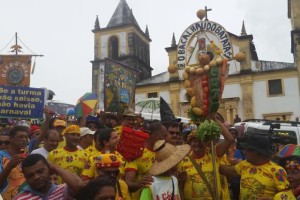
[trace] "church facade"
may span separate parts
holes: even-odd
[[[253,35],[247,34],[244,23],[240,35],[228,33],[235,53],[240,52],[244,52],[246,56],[245,61],[240,63],[233,60],[230,62],[229,75],[225,85],[222,101],[220,105],[219,111],[228,122],[232,124],[236,113],[243,119],[262,119],[260,118],[273,119],[278,118],[282,119],[293,120],[300,115],[300,84],[299,80],[300,76],[300,63],[299,32],[300,28],[299,15],[299,2],[296,0],[288,0],[288,11],[292,24],[292,52],[294,55],[295,63],[288,63],[259,60],[253,41]],[[98,94],[99,99],[104,98],[99,95],[104,87],[99,81],[103,75],[103,67],[105,63],[105,58],[110,58],[134,68],[140,71],[139,81],[136,87],[135,102],[143,101],[148,98],[153,98],[162,96],[169,104],[172,109],[177,116],[187,117],[187,111],[190,106],[185,97],[186,90],[183,85],[183,70],[179,70],[174,74],[170,74],[168,71],[152,76],[150,62],[150,55],[149,46],[151,41],[147,26],[145,31],[141,30],[131,10],[125,0],[120,0],[119,4],[116,9],[106,28],[100,28],[99,20],[97,16],[93,32],[95,44],[94,53],[92,83],[92,91]],[[178,64],[177,47],[177,42],[173,34],[170,47],[165,48],[169,59],[169,65]],[[136,112],[140,112],[137,107]],[[146,108],[143,112],[147,112]]]
[[[243,24],[241,34],[237,35],[229,33],[231,42],[235,53],[244,52],[246,56],[245,61],[240,63],[235,61],[230,62],[229,78],[226,81],[222,101],[218,111],[229,123],[233,123],[234,117],[238,114],[243,120],[248,119],[268,119],[295,120],[300,114],[300,98],[299,91],[300,87],[299,76],[300,63],[299,50],[299,17],[299,10],[300,6],[298,1],[288,0],[289,10],[289,17],[292,23],[292,52],[295,58],[295,63],[290,63],[267,61],[259,60],[253,41],[253,35],[248,35]],[[171,74],[167,71],[145,80],[139,82],[136,89],[136,102],[142,101],[150,97],[157,97],[162,96],[170,105],[176,115],[179,116],[187,117],[187,112],[190,106],[185,97],[186,91],[184,88],[183,70],[178,70],[176,74]],[[169,58],[169,65],[178,64],[177,45],[174,35],[171,46],[166,48]]]

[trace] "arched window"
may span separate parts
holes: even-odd
[[[112,58],[116,58],[118,57],[119,47],[119,42],[117,37],[116,36],[112,36],[109,40],[109,57]]]

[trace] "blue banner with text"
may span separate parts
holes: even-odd
[[[23,119],[28,118],[40,119],[43,118],[43,109],[45,105],[45,89],[27,87],[9,86],[0,86],[0,117],[5,118],[19,118]]]

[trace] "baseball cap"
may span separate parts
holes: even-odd
[[[40,127],[36,125],[32,125],[30,128],[30,133],[35,133],[33,132],[41,131]]]
[[[92,135],[94,135],[95,131],[91,131],[88,127],[81,127],[80,130],[80,137],[82,137],[89,134]]]
[[[54,126],[54,127],[61,126],[66,127],[66,122],[63,120],[61,120],[57,119],[56,121],[55,119]]]

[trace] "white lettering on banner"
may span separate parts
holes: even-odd
[[[222,26],[217,23],[210,21],[199,21],[189,26],[183,33],[179,41],[177,49],[177,59],[178,67],[180,68],[184,68],[186,63],[186,56],[187,46],[195,34],[202,32],[206,32],[212,34],[214,34],[219,40],[223,50],[223,56],[229,59],[231,59],[233,55],[233,51],[229,36],[226,30]]]

